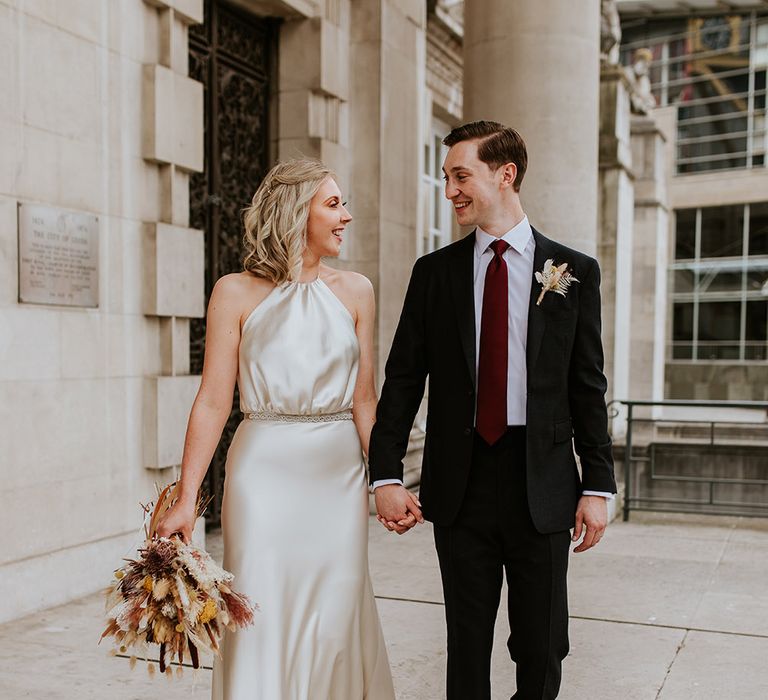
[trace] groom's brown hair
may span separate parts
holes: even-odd
[[[470,140],[480,140],[478,147],[478,158],[492,169],[496,170],[504,164],[512,162],[517,166],[517,173],[513,186],[518,193],[527,168],[527,151],[524,141],[518,132],[497,122],[481,120],[467,123],[453,129],[443,140],[443,144],[450,147],[460,142]]]

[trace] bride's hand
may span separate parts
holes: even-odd
[[[196,518],[196,509],[195,504],[184,501],[178,501],[160,520],[157,527],[157,534],[161,537],[169,537],[175,533],[179,533],[185,543],[190,543],[192,538],[192,533]]]

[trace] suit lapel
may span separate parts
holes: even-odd
[[[454,308],[457,318],[461,341],[470,374],[474,385],[476,386],[476,349],[474,295],[474,255],[475,233],[474,230],[457,244],[455,250],[449,274],[454,301]]]
[[[536,304],[540,291],[540,285],[535,278],[535,272],[543,269],[546,259],[552,256],[550,241],[532,227],[534,238],[536,244],[535,248],[529,305],[527,331],[526,358],[527,371],[529,375],[533,372],[540,348],[546,324],[545,314]]]

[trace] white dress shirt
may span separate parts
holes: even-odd
[[[535,246],[535,241],[527,215],[520,222],[501,237],[509,246],[502,256],[507,266],[508,274],[508,362],[507,389],[507,424],[511,426],[526,425],[527,389],[527,374],[526,361],[527,331]],[[486,271],[494,254],[490,246],[497,238],[477,227],[475,236],[474,259],[474,293],[476,356],[476,371],[479,357],[481,322]],[[384,479],[373,482],[372,488],[394,483],[403,484],[399,479]],[[583,491],[583,495],[594,495],[613,498],[613,494],[607,492]]]
[[[508,289],[508,361],[507,384],[507,426],[526,425],[527,370],[526,364],[527,327],[535,246],[535,242],[528,219],[524,217],[522,221],[500,238],[510,245],[502,255],[507,267]],[[491,244],[498,239],[477,227],[474,251],[474,296],[475,312],[476,372],[479,364],[481,327],[484,289],[487,268],[494,255]]]

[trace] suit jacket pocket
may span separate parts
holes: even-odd
[[[571,439],[573,434],[571,419],[567,419],[561,420],[554,423],[554,437],[553,442],[558,443],[567,441]]]

